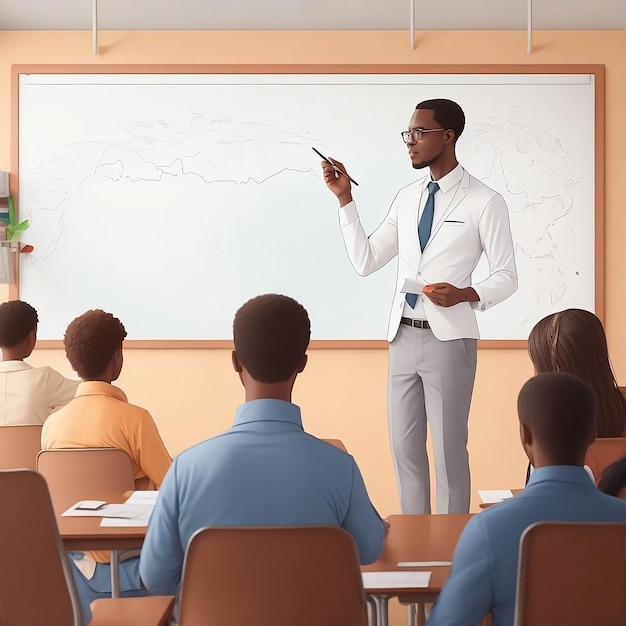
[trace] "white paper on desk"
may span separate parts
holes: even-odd
[[[449,561],[402,561],[397,563],[397,567],[441,567],[450,566],[453,564]]]
[[[483,503],[495,503],[500,502],[505,499],[513,497],[512,490],[478,490],[479,495]]]
[[[363,572],[362,575],[364,588],[366,593],[368,589],[384,589],[407,588],[424,588],[428,587],[430,580],[431,572],[427,571],[388,571],[386,572]]]
[[[405,279],[404,283],[400,291],[402,293],[410,293],[418,295],[422,295],[423,288],[427,285],[426,284],[413,280],[409,279]]]
[[[126,504],[137,504],[153,506],[156,504],[157,497],[159,492],[155,490],[138,490],[133,492],[131,496],[130,495],[126,501]]]
[[[96,510],[77,509],[83,501],[77,503],[64,512],[61,516],[96,517],[105,517],[131,519],[147,519],[151,514],[153,507],[147,505],[129,504],[107,504]]]
[[[145,517],[132,519],[120,518],[103,518],[100,525],[102,527],[147,527],[149,520],[149,514]]]

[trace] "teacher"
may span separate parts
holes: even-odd
[[[465,116],[459,104],[447,99],[432,99],[419,103],[410,120],[408,130],[401,133],[414,169],[428,169],[430,174],[399,190],[382,224],[367,238],[352,197],[350,180],[336,170],[347,171],[339,161],[321,163],[326,184],[339,200],[339,221],[350,261],[361,276],[378,270],[398,254],[399,259],[395,295],[389,319],[388,336],[389,343],[388,412],[391,446],[403,513],[415,514],[430,513],[430,479],[426,443],[427,423],[430,429],[435,459],[438,513],[460,513],[469,511],[470,493],[469,459],[467,450],[468,418],[476,368],[478,327],[474,311],[483,311],[509,297],[517,289],[517,274],[507,208],[503,197],[472,176],[457,162],[455,146],[465,126]],[[472,285],[470,277],[484,251],[488,262],[489,277]],[[405,286],[406,279],[416,282]]]

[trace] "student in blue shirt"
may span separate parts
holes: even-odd
[[[462,533],[455,551],[451,573],[427,621],[427,626],[476,626],[489,611],[493,616],[493,626],[509,626],[513,624],[519,543],[523,531],[532,523],[544,521],[626,522],[626,502],[601,493],[583,467],[586,450],[595,433],[595,397],[592,388],[575,376],[562,372],[538,374],[523,386],[518,397],[521,442],[534,470],[525,489],[515,497],[494,506],[473,517]]]
[[[297,377],[306,367],[311,325],[306,310],[294,300],[285,296],[271,294],[254,298],[242,306],[235,316],[233,364],[245,389],[245,403],[238,408],[232,428],[181,453],[174,461],[163,482],[141,553],[140,574],[146,587],[155,594],[175,594],[180,586],[184,554],[190,538],[195,531],[205,526],[288,525],[337,525],[347,530],[355,540],[362,563],[371,563],[379,557],[385,534],[385,524],[371,503],[357,465],[349,454],[306,433],[303,429],[299,407],[291,402],[292,388]]]

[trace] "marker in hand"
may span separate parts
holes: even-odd
[[[345,176],[349,180],[355,185],[358,186],[358,183],[349,175],[341,170],[333,163],[331,159],[330,159],[325,156],[314,147],[311,149],[322,158],[326,162],[331,165],[336,173]]]

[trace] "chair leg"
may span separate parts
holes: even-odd
[[[408,626],[417,626],[416,604],[411,603],[407,605],[407,622]]]
[[[378,626],[378,609],[376,601],[374,597],[368,595],[366,598],[367,602],[368,626]]]

